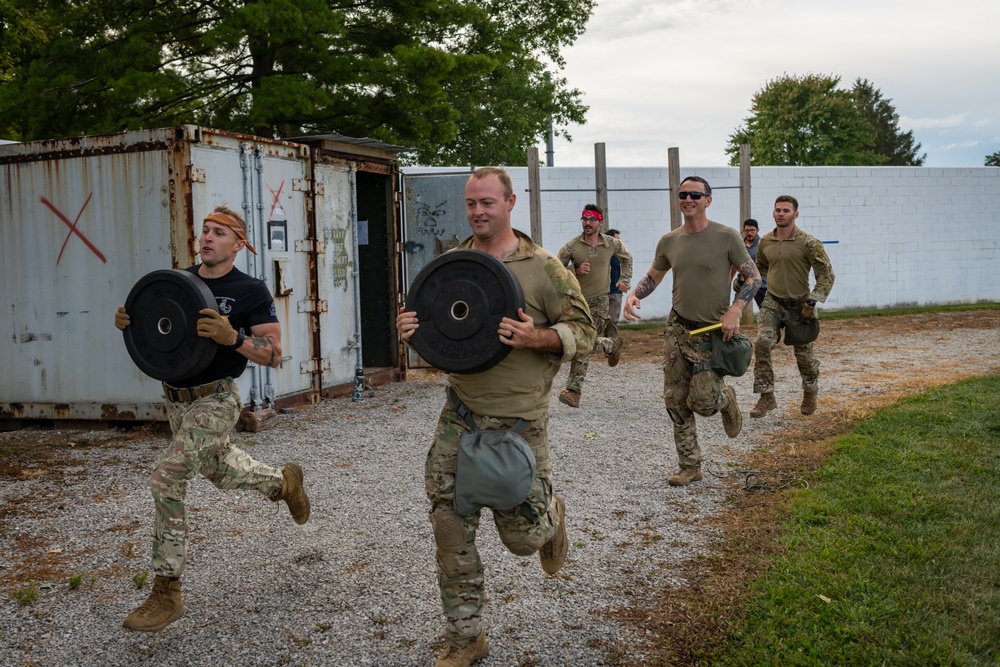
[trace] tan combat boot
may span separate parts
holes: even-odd
[[[489,648],[487,644],[485,631],[483,631],[473,643],[461,649],[448,645],[438,658],[434,667],[469,667],[472,663],[489,655]]]
[[[127,616],[123,623],[123,627],[130,630],[151,632],[160,630],[179,618],[183,615],[184,607],[181,599],[180,588],[181,583],[179,578],[155,576],[152,590],[146,601]]]
[[[543,570],[550,575],[556,574],[563,567],[568,550],[568,542],[566,534],[564,501],[558,495],[552,495],[555,501],[559,524],[558,528],[552,537],[539,550],[540,559]]]
[[[573,408],[579,408],[579,405],[581,396],[580,392],[572,391],[568,389],[564,389],[559,396],[559,401],[564,404]]]
[[[761,393],[757,403],[750,413],[751,417],[756,418],[762,417],[772,410],[777,408],[776,400],[773,392],[765,392]]]
[[[668,484],[672,486],[685,486],[695,481],[701,481],[703,477],[700,464],[693,466],[682,466],[679,471],[668,478]]]
[[[304,489],[303,472],[300,466],[294,463],[289,463],[282,470],[283,480],[282,485],[277,495],[271,499],[276,502],[284,499],[294,520],[297,524],[304,524],[308,521],[310,514],[310,501]]]
[[[621,357],[621,353],[624,343],[623,339],[617,336],[614,341],[614,346],[612,351],[608,356],[608,367],[615,367],[619,362]]]
[[[721,411],[722,419],[725,432],[729,438],[736,438],[741,432],[743,420],[738,404],[735,391],[733,387],[726,385],[723,392],[729,397],[728,404]]]
[[[801,413],[804,415],[811,415],[816,411],[817,405],[817,391],[805,391],[801,405]]]

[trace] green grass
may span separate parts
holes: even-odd
[[[964,304],[933,306],[921,306],[875,309],[864,309],[829,311],[821,305],[819,307],[821,320],[839,320],[869,317],[879,317],[912,314],[982,310],[995,310],[1000,309],[1000,302],[983,302],[974,304]],[[655,320],[643,320],[633,323],[623,321],[619,322],[619,329],[628,330],[644,330],[664,327],[665,318]]]
[[[1000,664],[1000,400],[1000,377],[968,381],[911,398],[880,412],[834,443],[834,449],[810,489],[794,492],[785,531],[786,549],[751,587],[743,617],[734,621],[736,628],[710,662],[714,665],[991,665]]]

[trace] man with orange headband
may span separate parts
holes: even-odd
[[[598,334],[604,334],[609,320],[609,289],[612,257],[617,257],[620,263],[620,276],[616,286],[623,292],[628,291],[632,274],[632,257],[625,245],[619,238],[600,232],[604,221],[603,211],[598,205],[587,204],[581,214],[582,234],[565,244],[558,253],[558,258],[563,265],[569,267],[572,263],[574,272],[580,284],[583,295],[587,300]],[[589,365],[589,355],[571,362],[567,386],[559,397],[560,402],[574,408],[578,408]],[[620,337],[610,338],[599,335],[594,344],[594,350],[603,352],[607,357],[609,366],[615,367],[619,361],[623,342]]]
[[[243,248],[257,254],[247,239],[246,223],[238,213],[220,205],[205,218],[199,239],[201,263],[186,269],[207,284],[218,304],[219,312],[207,308],[198,312],[197,334],[219,344],[212,361],[204,371],[175,385],[163,384],[166,407],[173,438],[161,455],[150,477],[155,510],[151,559],[155,580],[148,599],[124,619],[124,628],[140,631],[158,631],[182,616],[184,610],[180,593],[180,578],[185,566],[188,528],[184,501],[189,480],[200,473],[221,489],[255,489],[273,501],[285,501],[295,522],[303,525],[309,518],[310,504],[303,485],[303,471],[298,464],[290,463],[280,470],[259,462],[229,442],[229,431],[235,426],[243,408],[236,379],[245,371],[248,361],[277,369],[281,362],[281,331],[273,299],[264,282],[240,272],[234,265],[236,254]],[[115,326],[121,330],[130,325],[130,317],[123,306],[116,311]]]

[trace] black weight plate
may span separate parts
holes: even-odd
[[[196,335],[200,309],[209,308],[218,311],[217,303],[212,293],[202,280],[190,272],[174,269],[154,271],[142,277],[132,288],[125,302],[125,307],[131,321],[123,332],[125,345],[133,361],[141,371],[154,378],[169,383],[178,382],[194,376],[204,370],[214,357],[218,346],[213,340]]]
[[[498,328],[502,317],[518,319],[517,310],[524,307],[524,297],[519,281],[502,261],[478,250],[458,249],[440,255],[427,264],[414,279],[407,297],[405,310],[416,312],[420,326],[409,340],[418,353],[431,365],[447,372],[470,374],[485,371],[503,360],[512,348],[499,341]]]

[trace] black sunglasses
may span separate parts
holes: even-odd
[[[710,196],[704,193],[695,191],[680,191],[678,194],[679,199],[683,200],[689,197],[693,200],[696,201],[700,200],[703,197]]]

